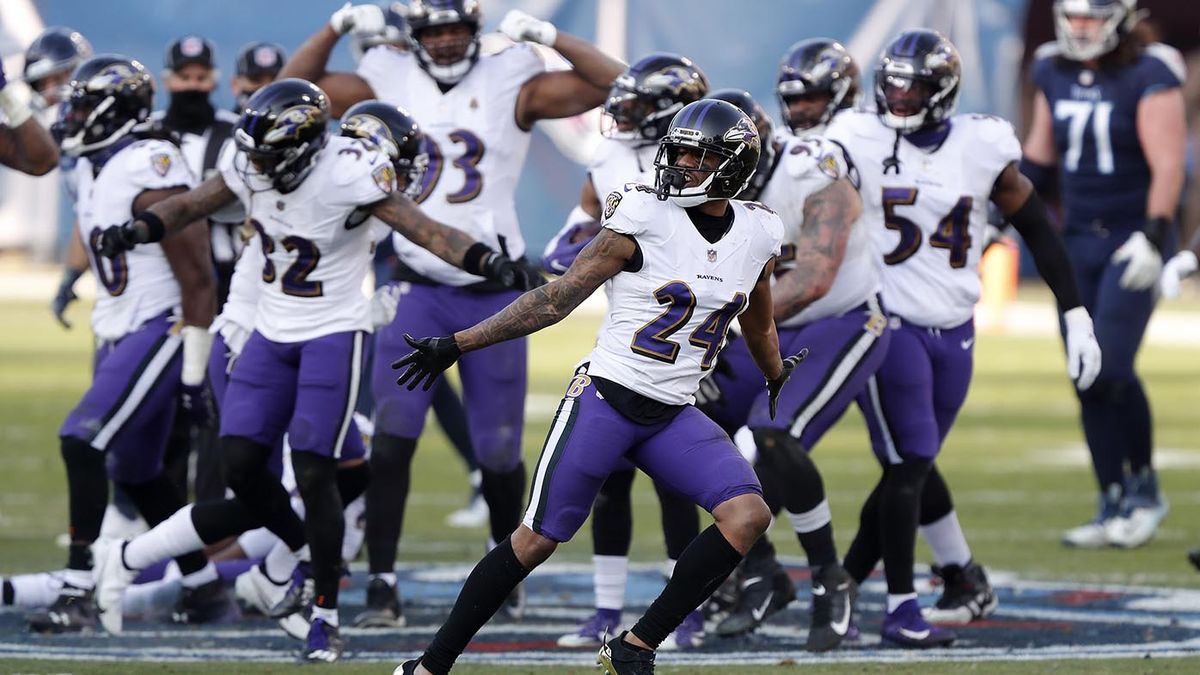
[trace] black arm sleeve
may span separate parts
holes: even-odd
[[[1067,256],[1063,240],[1053,228],[1049,220],[1045,207],[1035,190],[1018,211],[1008,216],[1008,220],[1020,234],[1031,251],[1038,271],[1056,297],[1060,313],[1082,304],[1071,264]]]

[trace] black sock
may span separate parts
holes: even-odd
[[[655,482],[654,486],[661,506],[661,523],[663,531],[667,557],[672,560],[678,560],[688,546],[700,534],[700,519],[696,504],[689,498],[683,496]]]
[[[744,569],[751,575],[774,569],[778,564],[776,550],[768,535],[766,533],[758,539],[745,556]]]
[[[915,545],[923,486],[931,464],[931,460],[904,460],[901,464],[892,466],[889,472],[880,495],[880,525],[881,543],[888,593],[894,595],[914,593],[913,572]]]
[[[343,504],[348,505],[364,493],[370,482],[371,475],[369,462],[362,462],[354,465],[345,467],[339,466],[337,470],[337,488]]]
[[[164,473],[160,474],[146,482],[134,484],[122,482],[118,484],[120,488],[131,500],[145,519],[150,527],[154,527],[185,506],[186,502],[177,485]],[[209,563],[203,551],[194,551],[175,557],[181,572],[185,576],[201,570]]]
[[[672,576],[664,589],[632,629],[633,634],[654,649],[681,623],[688,613],[694,610],[712,594],[737,566],[742,559],[742,555],[729,543],[714,523],[698,535],[678,559]]]
[[[258,519],[292,551],[302,548],[306,542],[304,525],[291,506],[289,496],[277,477],[268,471],[267,464],[271,449],[244,437],[229,436],[222,438],[222,457],[226,481],[238,500],[243,502],[253,517]]]
[[[344,525],[343,506],[337,487],[337,466],[334,458],[309,452],[294,452],[292,454],[292,463],[298,488],[305,506],[305,532],[310,548],[315,597],[314,602],[315,606],[327,609],[336,609],[342,566],[341,549],[344,536]]]
[[[923,526],[931,524],[940,520],[953,511],[953,503],[947,486],[935,463],[926,478],[922,492],[919,524]]]
[[[609,475],[601,487],[593,506],[591,529],[594,555],[611,556],[628,556],[632,539],[632,517],[631,494],[635,471],[616,471]]]
[[[818,529],[808,532],[796,533],[801,546],[805,551],[809,566],[814,568],[836,563],[838,559],[836,545],[831,524],[827,523]]]
[[[190,416],[182,407],[181,402],[177,407],[173,424],[167,439],[163,460],[163,472],[174,487],[177,492],[185,497],[189,494],[189,482],[188,478],[190,459],[192,449]]]
[[[372,479],[366,488],[365,537],[370,574],[394,573],[398,542],[401,536],[410,482],[411,465],[416,446],[416,439],[402,438],[379,432],[373,439],[370,466]]]
[[[11,606],[14,604],[15,596],[15,590],[10,580],[5,579],[3,582],[2,598],[0,598],[0,602],[2,602],[3,606]]]
[[[217,501],[225,498],[226,488],[223,471],[218,433],[219,424],[215,421],[206,427],[196,429],[195,440],[197,446],[194,485],[195,501]]]
[[[512,471],[498,472],[481,467],[482,482],[481,487],[482,494],[489,507],[490,528],[492,541],[501,541],[511,535],[520,524],[523,510],[526,475],[524,463],[520,462]]]
[[[71,437],[61,437],[61,452],[67,473],[69,513],[69,535],[72,542],[69,549],[68,568],[79,570],[91,570],[92,562],[89,546],[98,538],[108,500],[108,481],[105,463],[105,453],[92,447],[84,441]]]
[[[864,502],[860,512],[859,528],[849,548],[843,563],[844,567],[854,580],[861,585],[868,578],[882,556],[879,529],[879,503],[884,481],[887,475],[886,468],[884,474]]]
[[[510,539],[506,538],[495,548],[481,559],[469,575],[448,617],[430,643],[420,660],[422,665],[432,673],[439,674],[448,672],[480,628],[491,619],[514,589],[530,573],[520,563],[513,550]]]
[[[797,439],[780,429],[764,428],[754,430],[754,437],[765,471],[778,478],[778,482],[788,487],[781,495],[782,506],[791,514],[817,520],[802,526],[805,531],[797,531],[797,536],[811,567],[820,567],[837,561],[837,552],[831,523],[827,516],[828,511],[822,477],[807,451]]]
[[[228,538],[263,526],[261,521],[252,514],[243,502],[235,498],[201,502],[194,505],[191,512],[192,523],[201,539],[207,546]]]

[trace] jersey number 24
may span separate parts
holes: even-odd
[[[656,290],[654,296],[659,304],[668,305],[663,312],[636,332],[630,347],[636,353],[656,360],[672,363],[676,361],[681,345],[670,338],[691,320],[697,302],[692,290],[684,281],[671,281]],[[725,339],[732,319],[740,313],[747,303],[747,295],[738,291],[732,300],[710,314],[691,334],[688,339],[689,344],[705,350],[701,362],[701,368],[706,371],[711,367]]]

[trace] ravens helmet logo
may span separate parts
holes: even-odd
[[[310,127],[324,124],[324,114],[318,107],[311,105],[299,105],[288,109],[279,115],[274,125],[263,137],[263,143],[271,144],[290,139],[299,140],[301,132]]]
[[[743,117],[735,125],[725,132],[723,136],[723,140],[737,142],[741,142],[747,145],[757,147],[759,144],[759,135],[756,128],[748,117]]]
[[[696,98],[702,97],[705,93],[702,89],[701,81],[693,75],[693,71],[682,66],[671,66],[648,76],[643,83],[646,88],[660,87],[674,96],[679,96],[686,92],[694,93]]]
[[[103,69],[87,81],[85,88],[89,91],[120,91],[136,87],[140,81],[140,73],[126,63],[115,63]]]

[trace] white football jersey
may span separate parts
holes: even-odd
[[[357,139],[331,136],[318,154],[308,177],[293,191],[282,195],[257,173],[246,174],[247,159],[241,152],[225,159],[220,167],[225,184],[238,196],[258,234],[258,242],[263,256],[258,303],[253,325],[264,337],[277,342],[299,342],[339,332],[371,329],[368,300],[361,291],[372,253],[371,229],[363,219],[348,229],[347,219],[358,207],[380,202],[395,190],[395,170],[385,154]]]
[[[100,256],[96,250],[100,233],[110,226],[122,224],[132,218],[134,200],[142,192],[176,187],[191,188],[197,183],[177,147],[166,140],[138,140],[109,158],[96,176],[88,163],[75,176],[78,192],[76,204],[77,223],[97,281],[97,299],[92,314],[92,329],[99,340],[115,340],[135,330],[147,321],[180,304],[180,287],[159,243],[142,245],[111,259]]]
[[[516,213],[515,192],[530,142],[530,133],[519,128],[515,116],[517,97],[524,82],[546,70],[545,64],[530,46],[519,43],[492,55],[482,55],[465,77],[445,94],[419,65],[414,55],[383,46],[372,49],[363,56],[357,72],[372,88],[379,100],[405,107],[420,123],[431,160],[418,201],[431,218],[464,231],[496,250],[501,250],[500,237],[511,259],[524,255],[525,248]],[[485,280],[449,264],[399,235],[394,242],[399,259],[415,271],[444,285],[465,286]]]
[[[818,135],[806,135],[802,137],[787,136],[776,168],[759,197],[762,202],[778,213],[784,225],[784,243],[776,269],[776,274],[794,267],[795,244],[804,225],[804,207],[809,197],[847,174],[848,170],[841,148]],[[798,314],[778,323],[782,326],[800,326],[822,318],[840,315],[859,306],[880,291],[880,276],[873,242],[867,227],[861,218],[851,226],[844,257],[829,291]]]
[[[860,176],[864,219],[872,232],[883,268],[883,297],[889,312],[915,324],[928,327],[950,328],[970,320],[981,291],[977,268],[984,243],[988,204],[995,181],[1007,165],[1020,159],[1021,147],[1009,122],[988,115],[958,114],[951,119],[951,130],[940,147],[926,151],[903,139],[898,145],[899,170],[883,170],[896,142],[896,132],[885,126],[873,112],[846,111],[836,116],[825,135],[845,147]]]
[[[244,243],[234,268],[226,301],[220,314],[214,320],[209,332],[216,333],[225,325],[232,324],[249,331],[254,329],[264,262],[262,242],[256,230]]]
[[[612,381],[653,400],[672,405],[691,404],[702,377],[714,365],[732,320],[749,306],[749,297],[767,263],[779,253],[784,227],[775,213],[759,203],[731,201],[734,218],[728,233],[712,244],[700,234],[684,209],[659,199],[648,186],[630,184],[605,198],[604,228],[634,237],[641,251],[642,265],[637,271],[622,271],[606,282],[608,309],[591,355],[589,373]]]
[[[596,195],[602,201],[610,192],[621,191],[626,183],[633,182],[652,186],[655,182],[655,174],[654,161],[658,147],[658,143],[647,143],[639,146],[625,141],[604,138],[597,146],[588,169],[588,173]]]

